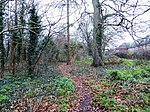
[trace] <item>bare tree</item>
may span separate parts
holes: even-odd
[[[121,31],[128,31],[131,35],[133,39],[136,34],[135,32],[136,32],[134,27],[136,23],[135,21],[137,21],[137,18],[146,13],[150,10],[150,9],[149,5],[146,5],[146,2],[142,3],[138,0],[134,1],[122,0],[92,0],[92,2],[94,9],[94,19],[93,23],[94,27],[93,34],[93,66],[100,66],[104,65],[103,60],[103,50],[102,48],[104,43],[104,39],[108,37],[104,35],[107,27],[119,27],[123,30]]]
[[[92,45],[91,41],[92,43],[92,21],[90,21],[90,18],[87,18],[87,20],[85,19],[81,19],[77,29],[79,32],[80,37],[83,38],[83,41],[86,41],[87,51],[89,56],[92,56],[92,48],[91,43]]]

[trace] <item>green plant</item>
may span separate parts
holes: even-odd
[[[30,97],[34,97],[36,95],[35,91],[31,90],[27,91],[26,95]]]
[[[109,86],[110,85],[110,81],[108,80],[102,80],[101,83],[102,84],[106,86]]]
[[[108,70],[106,73],[110,74],[112,78],[110,79],[115,80],[127,80],[131,78],[135,78],[137,80],[143,78],[148,78],[150,76],[148,71],[139,66],[135,67],[131,67],[133,68],[127,70],[125,69],[118,70],[116,69]]]
[[[104,62],[106,65],[111,64],[119,64],[123,62],[123,60],[122,59],[115,56],[112,57],[108,56],[110,57],[105,57],[104,60]]]
[[[65,103],[63,104],[62,104],[56,109],[59,110],[62,112],[66,112],[69,107],[70,107],[69,104]]]
[[[127,111],[127,107],[128,106],[124,105],[119,104],[121,105],[116,105],[111,109],[116,110],[120,110],[118,111],[120,112],[120,111],[123,112]]]
[[[112,70],[108,70],[107,73],[110,74],[112,78],[110,79],[115,80],[127,80],[132,77],[131,71],[129,70],[123,70],[125,69],[119,70],[114,70],[116,69]]]
[[[75,89],[74,84],[70,77],[66,76],[62,78],[61,78],[57,80],[56,80],[55,84],[57,89],[56,89],[59,95],[70,95],[72,91],[73,92]]]
[[[68,76],[63,76],[65,77],[60,78],[55,81],[56,91],[58,95],[57,104],[58,102],[59,106],[57,109],[63,111],[61,112],[66,112],[68,108],[70,108],[69,102],[71,98],[72,99],[74,95],[73,94],[74,90],[75,91],[74,83],[72,79]]]
[[[44,83],[43,88],[47,88],[51,87],[51,84],[45,84]]]
[[[8,72],[6,76],[5,75],[6,80],[7,78],[8,80],[13,78],[13,75],[12,74]]]
[[[145,70],[149,72],[150,72],[150,66],[144,66]]]
[[[139,79],[141,80],[143,78],[148,78],[150,76],[149,72],[144,69],[144,68],[137,66],[138,67],[134,67],[131,72],[133,76],[136,80],[140,80]]]
[[[150,112],[150,107],[149,107],[145,109],[138,109],[137,112]]]
[[[134,60],[124,59],[123,63],[128,66],[134,66],[135,65],[135,61]]]
[[[93,106],[98,107],[105,108],[105,110],[111,110],[115,112],[121,112],[124,111],[122,112],[127,111],[127,106],[126,105],[122,105],[117,103],[114,98],[110,98],[109,95],[110,94],[107,94],[105,92],[96,94],[95,95],[93,99]]]
[[[116,105],[116,103],[114,99],[113,98],[109,98],[109,96],[103,93],[98,93],[98,95],[97,93],[93,99],[93,105],[96,106],[101,105],[99,106],[104,106],[106,110],[107,108],[107,110],[110,109],[115,105]]]
[[[75,61],[75,64],[78,65],[84,66],[85,65],[91,65],[93,60],[92,57],[87,56],[87,57],[84,58],[78,61]]]
[[[0,90],[0,93],[5,94],[7,94],[12,93],[11,88],[7,86],[5,88]]]
[[[8,100],[10,98],[8,96],[0,94],[0,102],[4,100]]]

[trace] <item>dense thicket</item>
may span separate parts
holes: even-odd
[[[23,69],[28,72],[29,75],[33,74],[35,65],[35,61],[37,57],[38,53],[38,47],[39,38],[41,30],[41,22],[40,18],[36,9],[37,7],[36,3],[33,2],[32,5],[28,4],[26,4],[26,0],[16,0],[14,1],[7,2],[5,1],[1,1],[0,4],[0,69],[0,76],[2,77],[4,73],[4,69],[10,72],[14,75]],[[5,52],[5,48],[6,50],[6,55]],[[5,17],[4,13],[6,13]],[[6,64],[5,62],[6,59]],[[27,68],[24,67],[26,66]]]

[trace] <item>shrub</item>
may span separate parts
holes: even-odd
[[[119,52],[115,54],[117,56],[121,58],[125,58],[128,59],[132,57],[127,54],[128,53],[121,52]]]
[[[105,57],[104,62],[106,65],[111,64],[119,64],[123,62],[123,60],[122,59],[115,56],[108,56],[110,57]]]

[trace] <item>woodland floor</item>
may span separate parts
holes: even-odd
[[[85,76],[79,77],[76,75],[71,73],[72,70],[70,66],[65,64],[60,64],[62,65],[58,65],[60,66],[58,67],[61,72],[65,75],[68,75],[72,77],[70,78],[74,81],[75,85],[75,90],[77,97],[77,103],[75,107],[74,111],[89,112],[93,111],[92,110],[91,106],[92,102],[92,97],[90,93],[91,93],[91,91],[90,87],[86,85],[85,81],[86,77]]]
[[[131,69],[132,64],[127,66],[123,64],[107,65],[105,67],[101,67],[95,68],[87,65],[81,66],[83,65],[67,65],[64,63],[60,63],[58,64],[49,66],[45,68],[42,65],[41,67],[45,72],[41,75],[36,76],[34,79],[29,78],[23,75],[15,77],[11,75],[6,76],[3,80],[1,78],[0,83],[1,87],[0,88],[0,112],[149,112],[150,110],[150,67],[150,63],[141,66],[134,66],[135,73],[131,72],[133,71],[128,72],[129,69]],[[121,72],[127,74],[126,76],[122,76]],[[116,70],[119,75],[119,77],[116,77]],[[141,74],[139,75],[131,76],[131,74]]]

